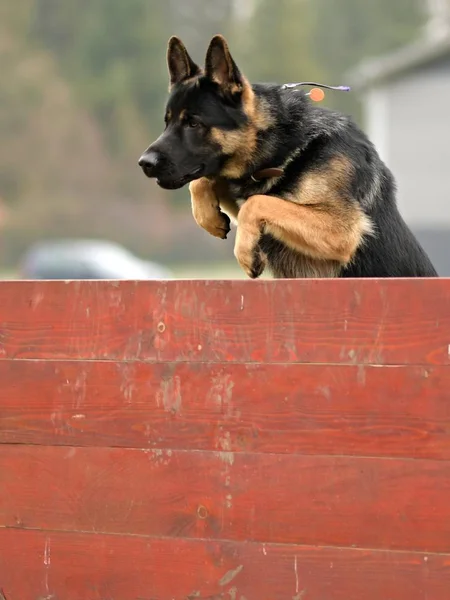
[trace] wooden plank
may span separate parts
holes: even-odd
[[[293,546],[155,539],[111,536],[0,530],[0,563],[1,585],[6,600],[31,600],[53,598],[68,600],[292,600],[448,600],[450,585],[450,556]]]
[[[0,358],[21,358],[127,359],[204,362],[285,362],[369,364],[450,364],[450,282],[444,279],[414,280],[315,280],[240,282],[213,281],[133,282],[17,282],[0,284],[0,305],[3,309],[0,335]]]
[[[450,367],[395,367],[385,368],[358,366],[207,364],[169,363],[164,364],[63,361],[26,361],[4,360],[0,362],[0,442],[90,446],[116,446],[170,449],[227,450],[231,451],[379,456],[450,459],[450,405],[448,398]]]
[[[367,459],[347,457],[307,457],[292,455],[220,453],[87,448],[3,446],[0,453],[0,526],[176,537],[268,542],[442,552],[450,552],[450,463],[445,461],[390,459]]]

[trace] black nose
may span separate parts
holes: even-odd
[[[148,151],[142,155],[138,162],[139,166],[143,169],[144,173],[149,177],[156,177],[156,170],[158,165],[161,161],[161,157],[157,152],[153,151]]]

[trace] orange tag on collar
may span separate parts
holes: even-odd
[[[309,95],[312,101],[316,102],[320,102],[324,100],[325,96],[325,94],[323,90],[319,88],[314,88],[310,91]]]

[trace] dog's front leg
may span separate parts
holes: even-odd
[[[238,209],[236,203],[229,196],[226,185],[223,182],[210,180],[206,178],[201,178],[190,183],[190,188],[193,215],[198,225],[212,235],[225,240],[230,230],[230,219],[228,215],[221,211],[221,206],[234,217],[234,210],[237,216]]]
[[[250,278],[259,277],[264,270],[267,260],[259,249],[259,241],[262,233],[269,234],[290,248],[301,254],[316,259],[335,262],[342,266],[347,265],[353,258],[365,235],[370,235],[372,231],[371,221],[364,214],[356,202],[337,203],[325,202],[314,204],[300,204],[269,195],[256,195],[249,198],[240,209],[238,220],[238,228],[234,253],[239,263]]]
[[[264,222],[260,217],[256,203],[253,199],[258,197],[254,196],[246,201],[241,208],[238,215],[238,224],[235,243],[234,254],[239,264],[249,277],[253,279],[258,278],[265,270],[267,263],[267,257],[261,250],[259,246],[259,242],[264,229]]]

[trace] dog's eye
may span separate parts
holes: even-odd
[[[186,126],[190,128],[195,128],[199,126],[200,125],[199,121],[193,118],[188,118],[186,121]]]

